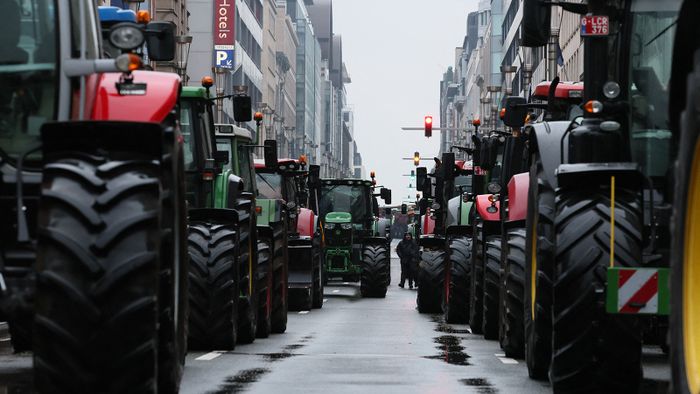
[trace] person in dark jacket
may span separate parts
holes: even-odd
[[[407,232],[404,236],[403,240],[399,242],[396,250],[401,262],[401,279],[398,287],[404,288],[405,282],[408,278],[409,288],[413,289],[413,283],[415,282],[417,287],[417,281],[414,277],[415,266],[419,258],[419,246],[413,238],[411,234]]]

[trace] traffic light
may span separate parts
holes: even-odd
[[[419,166],[420,162],[420,156],[419,152],[415,151],[414,154],[413,161],[415,166]],[[413,175],[413,170],[412,173]]]
[[[411,170],[411,174],[410,175],[411,177],[415,177],[415,170]]]
[[[429,115],[425,116],[424,120],[425,128],[425,137],[431,137],[432,135],[433,117]]]

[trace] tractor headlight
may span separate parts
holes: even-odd
[[[342,229],[345,230],[351,230],[352,228],[352,224],[350,223],[342,223],[341,226]]]
[[[336,224],[330,223],[326,223],[325,222],[324,227],[326,230],[330,230],[334,229],[335,225]]]
[[[432,210],[439,210],[441,207],[442,206],[438,203],[436,202],[432,204],[431,207]]]
[[[121,23],[113,26],[109,34],[109,42],[115,47],[122,50],[132,50],[137,48],[142,45],[145,39],[143,32],[138,26],[131,23]]]

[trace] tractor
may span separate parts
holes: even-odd
[[[366,297],[385,297],[390,278],[390,244],[385,235],[377,232],[376,222],[379,212],[377,197],[381,197],[387,205],[391,203],[391,190],[380,187],[380,193],[375,194],[376,182],[372,171],[371,180],[351,179],[321,179],[319,215],[322,219],[321,227],[322,231],[324,267],[324,281],[340,276],[344,281],[360,282],[361,296]]]
[[[289,257],[288,290],[290,308],[294,310],[309,310],[313,308],[321,308],[323,304],[323,279],[322,248],[318,217],[314,211],[318,203],[319,166],[311,165],[307,169],[306,157],[302,155],[299,160],[268,158],[269,165],[262,161],[256,161],[255,166],[260,196],[266,203],[260,203],[262,210],[259,217],[270,223],[283,223],[275,218],[284,209],[288,218],[286,230]],[[273,141],[268,141],[265,145],[271,145]]]
[[[585,4],[553,3],[525,0],[523,12],[523,45],[537,47],[548,43],[552,3],[581,15],[581,33],[584,44],[584,68],[583,117],[574,120],[534,123],[529,128],[530,185],[526,219],[525,356],[531,378],[550,379],[554,392],[638,392],[642,380],[641,355],[643,339],[662,342],[664,334],[645,338],[645,332],[663,332],[664,317],[668,312],[668,271],[673,190],[672,165],[675,152],[672,129],[674,108],[670,108],[669,83],[672,67],[691,54],[673,51],[678,22],[698,14],[679,14],[680,1],[655,2],[640,0],[621,1],[591,0]],[[509,123],[515,128],[523,125],[525,113],[521,98],[507,98],[506,107],[515,120]],[[614,63],[603,62],[599,59],[615,59]],[[680,42],[690,38],[678,36]]]
[[[502,348],[508,357],[522,357],[524,350],[524,335],[523,314],[525,254],[526,238],[525,224],[529,183],[527,169],[527,145],[529,129],[516,124],[509,132],[495,132],[490,138],[492,144],[484,144],[484,138],[478,141],[478,146],[486,146],[486,152],[482,149],[479,156],[482,168],[492,169],[493,176],[486,187],[488,193],[477,195],[475,199],[475,222],[478,250],[472,255],[474,264],[472,270],[481,274],[474,276],[472,299],[474,305],[472,319],[474,332],[481,333],[488,339],[499,339]],[[529,102],[517,104],[525,109],[543,111],[537,119],[534,113],[529,114],[536,122],[545,119],[551,122],[562,119],[573,119],[581,113],[580,104],[583,91],[583,83],[561,83],[556,79],[551,82],[543,82],[537,85]],[[508,109],[504,107],[501,112],[505,125],[509,126],[510,119]],[[494,149],[499,158],[493,163]],[[481,317],[481,326],[473,321]]]
[[[455,153],[443,153],[442,160],[436,160],[436,166],[430,175],[424,166],[417,169],[417,187],[424,197],[418,202],[421,218],[420,235],[417,240],[422,249],[417,278],[418,282],[417,305],[419,313],[443,313],[447,323],[467,323],[469,314],[470,266],[472,250],[471,226],[473,213],[473,185],[478,181],[471,162],[455,161]]]
[[[110,44],[119,50],[114,59],[103,59],[95,3],[87,0],[23,1],[8,0],[0,5],[4,44],[0,60],[0,78],[3,87],[0,102],[0,214],[4,219],[0,225],[0,320],[8,320],[15,351],[34,350],[35,389],[39,392],[128,392],[137,387],[144,392],[177,392],[186,354],[187,275],[186,214],[184,210],[183,155],[177,109],[180,81],[177,75],[142,71],[142,58],[136,53],[146,44],[151,61],[172,61],[175,49],[173,25],[163,22],[124,22],[111,27]]]
[[[190,257],[189,292],[189,342],[191,348],[200,350],[233,349],[236,343],[251,343],[257,337],[268,337],[271,331],[271,307],[269,303],[271,262],[267,245],[257,237],[255,206],[255,181],[252,173],[250,148],[239,150],[231,157],[230,146],[219,142],[222,126],[215,126],[213,101],[209,92],[214,83],[210,77],[203,77],[201,87],[184,87],[181,99],[181,122],[186,150],[185,162],[189,228],[188,249]],[[236,96],[234,100],[234,116],[237,121],[245,122],[252,120],[248,96]],[[248,140],[250,144],[250,132],[246,132]]]

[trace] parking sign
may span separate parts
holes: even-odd
[[[234,47],[232,46],[217,45],[214,49],[214,63],[216,67],[230,69],[234,69]]]

